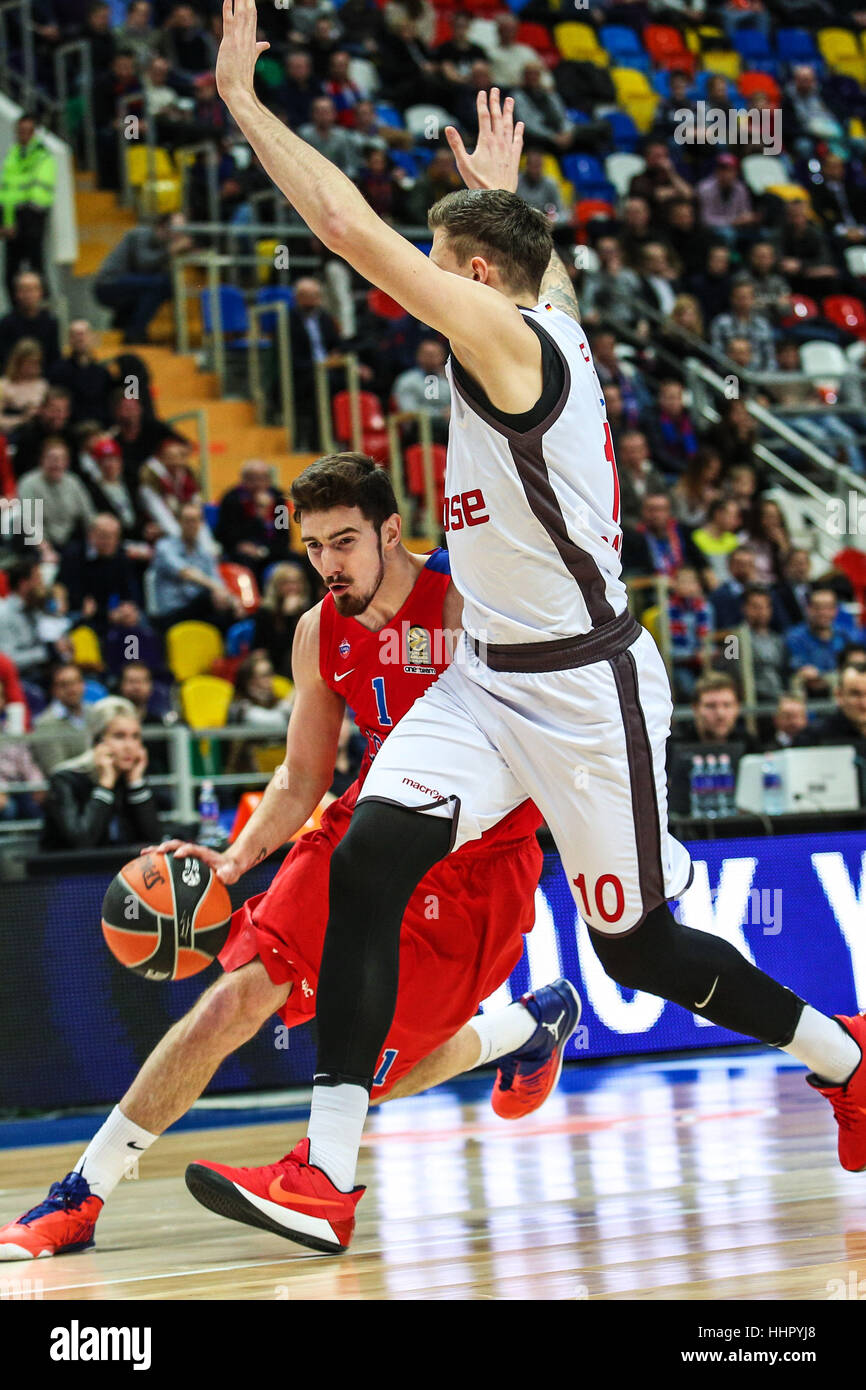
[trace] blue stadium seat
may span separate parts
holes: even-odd
[[[219,504],[215,502],[206,502],[203,507],[203,513],[204,519],[208,527],[212,530],[216,524],[219,513]]]
[[[401,113],[395,108],[388,103],[377,103],[375,107],[376,114],[380,122],[391,127],[400,129],[404,128],[404,122]]]
[[[651,60],[644,50],[636,33],[631,29],[621,25],[605,25],[599,29],[599,41],[610,56],[612,66],[628,67],[637,69],[649,74],[652,69]]]
[[[289,309],[295,302],[295,294],[292,288],[285,286],[265,286],[259,290],[255,300],[258,305],[284,302]],[[260,320],[261,331],[270,334],[276,331],[277,318],[276,313],[263,315]]]
[[[561,158],[561,165],[564,177],[578,188],[582,196],[588,185],[602,184],[606,182],[603,165],[599,159],[594,156],[583,154],[569,154]]]
[[[778,59],[785,62],[794,63],[813,63],[819,56],[818,51],[811,33],[804,29],[798,28],[778,29],[776,36]]]
[[[219,288],[219,301],[221,325],[223,333],[246,333],[248,329],[248,318],[244,294],[236,287],[222,284]],[[200,296],[203,322],[205,331],[209,333],[213,331],[213,322],[211,298],[209,290],[202,290]]]
[[[632,117],[626,112],[617,110],[608,112],[604,119],[608,121],[612,129],[614,149],[619,152],[630,153],[637,152],[643,139]]]
[[[394,164],[405,171],[409,177],[414,178],[418,176],[418,167],[413,153],[401,150],[391,149],[389,152],[389,157]]]
[[[732,37],[732,46],[740,55],[744,62],[754,64],[761,70],[766,71],[770,70],[767,65],[775,62],[775,56],[768,38],[761,30],[749,28],[737,28]]]
[[[255,618],[248,618],[235,623],[227,630],[225,640],[225,654],[229,657],[234,657],[242,655],[250,649],[255,631]]]
[[[507,0],[508,7],[512,12],[519,13],[526,7],[530,0]]]

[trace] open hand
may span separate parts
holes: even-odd
[[[221,98],[230,106],[232,99],[240,95],[253,93],[253,77],[255,65],[259,56],[270,47],[269,43],[257,40],[257,13],[254,0],[224,0],[222,11],[223,25],[223,35],[218,52],[215,71],[217,89]]]
[[[456,161],[458,169],[467,187],[471,189],[502,189],[512,192],[516,191],[523,142],[524,122],[513,122],[513,98],[507,97],[500,108],[500,89],[492,86],[489,96],[483,91],[478,92],[477,103],[479,131],[476,147],[472,155],[467,152],[459,132],[452,126],[445,127],[445,134]]]
[[[166,855],[173,854],[175,858],[194,858],[208,865],[223,884],[230,885],[237,881],[244,870],[232,856],[230,852],[222,852],[191,842],[184,842],[178,839],[172,839],[158,845],[145,847],[140,851],[141,855],[159,853]]]

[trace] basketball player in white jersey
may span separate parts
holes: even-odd
[[[298,1213],[298,1240],[310,1220],[310,1205],[348,1230],[361,1191],[352,1184],[373,1071],[393,1013],[397,991],[400,919],[409,896],[428,868],[531,797],[549,825],[596,951],[614,981],[673,1000],[714,1023],[788,1050],[816,1073],[809,1080],[832,1101],[840,1126],[840,1159],[847,1168],[866,1168],[866,1072],[861,1051],[866,1019],[828,1019],[757,969],[723,939],[679,925],[668,906],[690,883],[690,856],[668,833],[665,760],[672,703],[665,668],[651,636],[629,616],[620,572],[618,483],[604,403],[567,274],[553,251],[548,223],[514,193],[522,137],[510,100],[478,95],[479,143],[470,157],[455,130],[446,132],[468,188],[441,199],[428,214],[434,237],[429,259],[380,219],[341,172],[280,124],[253,95],[253,70],[258,52],[254,0],[227,0],[217,71],[218,89],[268,172],[323,244],[451,342],[452,411],[445,489],[445,520],[453,578],[464,599],[462,655],[421,698],[385,743],[368,778],[348,831],[331,862],[329,922],[318,989],[319,1051],[307,1150],[299,1148],[283,1172],[283,1201]]]

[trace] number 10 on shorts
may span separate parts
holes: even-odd
[[[592,890],[588,885],[585,874],[582,873],[572,880],[580,895],[582,916],[589,925],[600,919],[607,923],[617,922],[622,916],[625,904],[623,887],[620,879],[614,874],[604,874],[598,877]]]

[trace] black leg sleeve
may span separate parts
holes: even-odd
[[[430,868],[450,851],[452,821],[376,801],[365,801],[355,810],[348,832],[332,856],[330,875],[330,912],[319,979],[317,1021],[319,1041],[316,1080],[320,1084],[356,1083],[370,1088],[380,1052],[394,1015],[398,990],[400,933],[403,914],[414,889]]]
[[[619,937],[589,930],[593,946],[608,975],[623,986],[661,996],[716,1024],[774,1046],[786,1046],[792,1039],[805,1002],[749,962],[736,948],[720,937],[679,924],[668,906],[664,903],[647,914],[642,924],[633,932]]]

